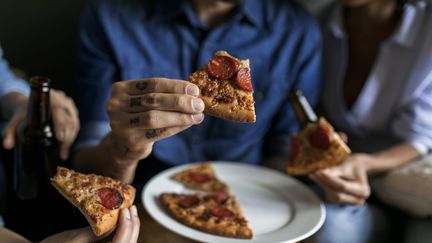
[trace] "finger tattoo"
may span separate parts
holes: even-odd
[[[156,129],[147,131],[145,135],[147,139],[152,139],[157,137],[161,134],[166,131],[166,128],[161,128],[163,129]]]
[[[138,117],[134,117],[136,118],[131,118],[130,121],[130,125],[135,125],[140,123],[140,118]]]
[[[143,91],[147,88],[148,84],[148,83],[144,81],[145,82],[138,82],[136,85],[136,89],[141,90],[139,91]]]
[[[141,97],[132,97],[130,101],[130,102],[129,106],[132,107],[141,106]]]

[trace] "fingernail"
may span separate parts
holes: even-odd
[[[127,219],[131,219],[130,213],[128,209],[126,207],[124,210],[123,208],[123,213]]]
[[[193,98],[193,107],[195,111],[200,111],[204,110],[204,106],[205,106],[202,100],[198,98]]]
[[[196,122],[201,122],[203,120],[204,116],[201,112],[200,114],[196,114],[192,115],[192,119]]]
[[[132,215],[135,217],[138,217],[138,214],[137,209],[135,205],[134,204],[131,208]]]
[[[197,87],[194,85],[188,85],[186,89],[186,93],[189,95],[197,95],[199,94],[199,90],[198,87]]]

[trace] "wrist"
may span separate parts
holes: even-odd
[[[139,149],[129,147],[120,142],[115,137],[111,131],[106,138],[107,142],[106,145],[109,147],[104,151],[110,151],[110,155],[113,159],[115,163],[119,168],[123,167],[133,167],[135,168],[140,160],[144,159],[150,155],[154,142],[144,143],[140,143]]]
[[[360,160],[365,170],[368,174],[373,173],[376,171],[377,160],[376,156],[370,154],[363,153],[357,155],[360,156],[359,162]]]

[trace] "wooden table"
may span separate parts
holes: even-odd
[[[197,241],[192,240],[179,235],[169,230],[161,225],[152,218],[147,212],[144,208],[142,204],[137,204],[138,213],[141,222],[140,233],[138,243],[196,243]]]

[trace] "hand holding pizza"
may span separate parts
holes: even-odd
[[[204,104],[202,100],[198,98],[199,90],[197,86],[186,81],[161,78],[148,78],[141,80],[137,80],[123,81],[113,84],[111,96],[106,107],[110,120],[113,139],[122,159],[136,161],[146,158],[150,154],[153,143],[159,140],[178,133],[194,125],[201,123],[204,118],[203,112],[204,108]]]
[[[121,212],[118,226],[111,242],[114,243],[133,243],[137,242],[138,238],[140,225],[140,221],[137,214],[137,210],[135,206],[130,207],[122,209]],[[55,234],[42,240],[41,243],[52,243],[62,242],[69,243],[89,243],[94,242],[100,238],[95,235],[90,227],[85,227],[83,228],[70,230]]]
[[[362,205],[370,195],[370,186],[368,180],[366,167],[364,165],[364,161],[370,159],[368,155],[364,154],[353,154],[347,158],[344,162],[339,165],[312,173],[309,177],[313,180],[324,190],[327,200],[331,202],[343,204],[355,204]]]

